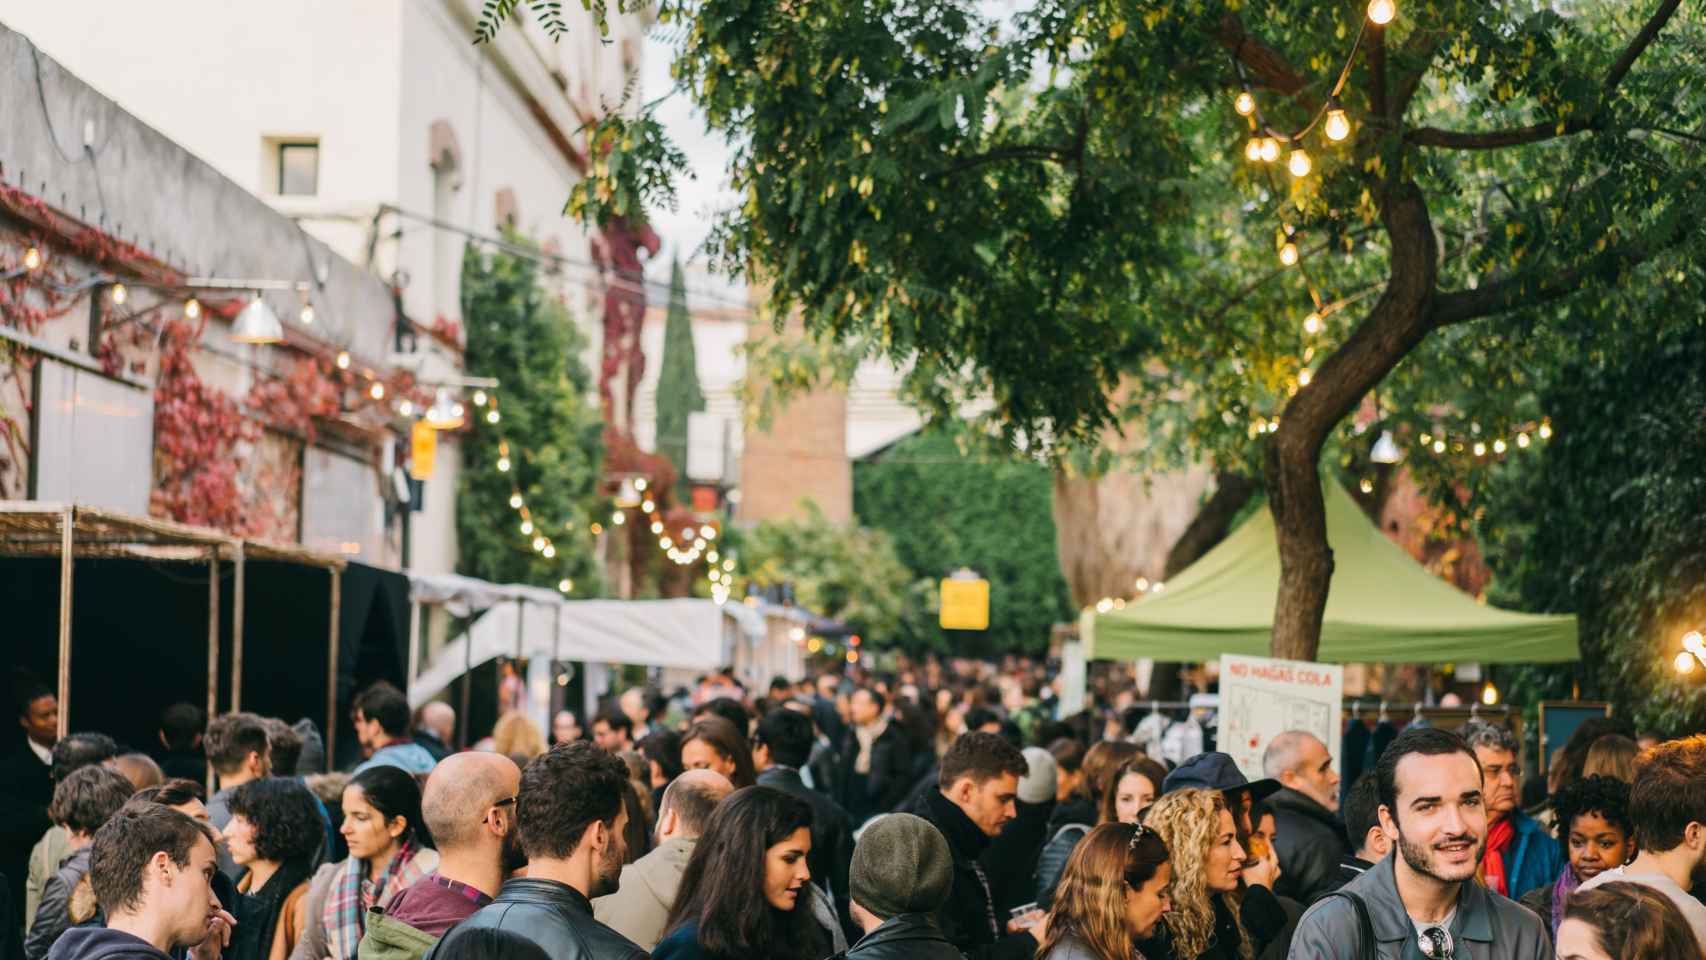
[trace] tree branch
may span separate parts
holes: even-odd
[[[1216,31],[1216,40],[1240,63],[1252,74],[1259,84],[1289,96],[1302,92],[1307,85],[1307,80],[1285,57],[1247,31],[1239,18],[1230,13],[1223,16]]]
[[[945,177],[984,165],[1016,159],[1033,159],[1050,160],[1063,163],[1074,158],[1074,148],[1043,145],[1016,145],[993,149],[989,151],[960,159],[931,175],[935,178]]]
[[[1565,123],[1545,122],[1512,129],[1477,132],[1450,131],[1431,127],[1416,128],[1405,133],[1405,141],[1416,145],[1468,150],[1491,149],[1537,142],[1580,132],[1594,127],[1596,118],[1633,66],[1678,9],[1682,0],[1663,0],[1642,28],[1632,39],[1610,68],[1602,85],[1599,100],[1592,109]]]

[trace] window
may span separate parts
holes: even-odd
[[[278,145],[278,159],[276,185],[277,193],[282,196],[314,196],[317,192],[318,164],[318,142],[283,142]]]

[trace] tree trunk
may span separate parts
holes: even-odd
[[[1281,564],[1281,573],[1270,650],[1276,658],[1315,660],[1335,560],[1327,540],[1323,495],[1318,466],[1321,450],[1329,433],[1429,332],[1437,272],[1436,242],[1423,195],[1412,181],[1390,186],[1381,200],[1381,220],[1390,240],[1391,262],[1389,285],[1371,311],[1340,348],[1324,361],[1309,386],[1300,389],[1287,405],[1266,450],[1264,472]]]

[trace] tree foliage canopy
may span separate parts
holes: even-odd
[[[662,357],[657,387],[656,450],[673,462],[680,480],[679,496],[685,503],[689,414],[705,410],[705,399],[698,379],[691,318],[687,307],[685,282],[681,265],[678,259],[673,265],[670,296],[665,324]]]
[[[462,311],[466,332],[465,370],[472,376],[497,377],[500,423],[492,426],[479,419],[461,439],[464,464],[457,501],[458,570],[494,582],[556,587],[564,577],[574,580],[576,595],[596,595],[599,589],[589,522],[607,508],[599,490],[604,425],[593,394],[591,376],[579,359],[586,343],[564,304],[539,286],[535,261],[503,250],[487,253],[470,244],[464,255],[461,283]],[[557,555],[543,557],[519,528],[521,518],[509,501],[519,491],[533,521],[548,533]],[[496,469],[501,441],[508,441],[512,469],[507,474]]]

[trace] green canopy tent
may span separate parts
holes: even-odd
[[[1328,535],[1335,562],[1317,659],[1328,662],[1434,663],[1475,661],[1485,663],[1573,661],[1579,659],[1576,617],[1565,615],[1530,615],[1484,606],[1428,571],[1380,532],[1342,488],[1331,482],[1324,485]],[[1088,659],[1154,659],[1195,663],[1225,653],[1268,656],[1280,571],[1273,517],[1265,506],[1218,546],[1165,585],[1165,589],[1113,612],[1084,611],[1081,633]]]

